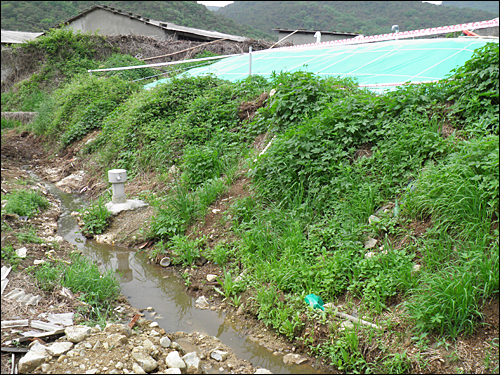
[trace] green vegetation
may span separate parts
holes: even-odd
[[[100,1],[99,4],[109,6],[156,20],[173,23],[182,26],[215,31],[236,35],[245,36],[256,39],[270,39],[270,33],[260,31],[244,25],[239,25],[229,18],[219,15],[215,15],[204,6],[193,1],[188,2],[182,1],[169,2],[157,1],[134,2],[128,1]],[[38,3],[26,1],[3,1],[1,7],[1,16],[2,28],[6,30],[18,30],[34,32],[41,32],[57,25],[75,16],[82,11],[97,4],[91,1],[47,1]]]
[[[6,246],[1,248],[1,259],[6,261],[12,268],[13,271],[16,271],[18,265],[21,261],[23,259],[19,257],[16,253],[14,249],[12,244],[7,244]]]
[[[32,190],[26,190],[22,189],[24,190],[19,190],[6,195],[5,197],[8,201],[3,209],[3,213],[7,213],[16,214],[20,216],[25,216],[30,218],[45,209],[49,207],[49,203],[47,199],[41,195],[38,191]]]
[[[143,173],[153,173],[167,188],[147,195],[149,203],[156,209],[147,237],[158,242],[156,255],[170,252],[173,264],[189,266],[202,254],[223,268],[219,291],[232,305],[243,307],[286,338],[303,343],[305,348],[345,372],[410,372],[419,355],[401,350],[403,343],[389,316],[397,307],[406,324],[404,333],[424,350],[431,336],[452,340],[475,332],[482,319],[484,301],[498,297],[499,151],[498,124],[498,44],[492,43],[476,51],[472,59],[439,83],[402,86],[381,96],[360,88],[351,79],[323,78],[305,72],[274,74],[270,81],[254,76],[235,84],[211,76],[175,78],[147,92],[119,76],[101,77],[74,75],[48,97],[45,126],[36,122],[32,128],[63,149],[95,130],[101,129],[77,156],[96,166],[93,172],[102,175],[111,166],[128,169],[130,181]],[[210,205],[228,191],[238,177],[250,179],[248,191],[232,200],[229,209],[217,220],[229,222],[231,234],[212,247],[194,225],[202,222]],[[313,293],[334,304],[341,298],[348,307],[354,298],[360,302],[358,314],[395,334],[389,346],[386,333],[362,326],[342,327],[325,311],[313,310],[304,304],[304,296]],[[239,106],[273,89],[277,90],[255,117],[242,115]],[[106,222],[102,202],[88,209],[89,232],[102,231]],[[262,143],[272,142],[265,152],[260,154],[252,147],[258,135]],[[368,350],[376,347],[380,356],[368,356]],[[377,240],[376,245],[365,245],[369,238]],[[183,273],[186,283],[190,285],[189,273]]]
[[[463,8],[452,6],[439,6],[432,4],[420,2],[388,2],[378,1],[362,2],[322,1],[295,2],[291,1],[245,1],[232,3],[217,11],[216,15],[223,15],[237,22],[267,33],[277,27],[287,29],[325,30],[343,32],[356,32],[368,35],[391,33],[391,25],[399,24],[399,31],[403,31],[488,20],[498,17],[498,4],[494,13],[477,9]],[[456,3],[477,3],[475,2],[452,2]]]
[[[81,209],[80,211],[82,220],[84,224],[82,228],[82,233],[87,236],[91,237],[95,235],[103,233],[107,228],[109,226],[112,213],[108,211],[104,204],[104,200],[101,199],[97,201],[92,203],[87,207]]]
[[[62,263],[45,263],[35,268],[34,272],[35,276],[39,283],[40,287],[48,291],[52,291],[59,285],[68,288],[74,293],[79,293],[79,299],[91,306],[80,311],[81,314],[88,314],[86,318],[96,321],[101,324],[105,324],[106,320],[111,318],[114,300],[119,296],[120,290],[119,284],[112,271],[101,274],[97,266],[79,253],[74,253],[70,255],[72,263],[69,265]]]

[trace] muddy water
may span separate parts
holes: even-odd
[[[147,259],[145,254],[128,249],[101,244],[87,240],[78,232],[79,228],[75,220],[70,213],[84,207],[85,203],[78,197],[61,191],[51,184],[45,183],[47,189],[61,200],[61,207],[62,213],[58,222],[58,233],[71,243],[75,245],[89,258],[97,262],[101,270],[114,270],[120,282],[122,294],[126,296],[132,306],[139,308],[153,307],[157,315],[147,313],[146,318],[157,321],[160,327],[167,332],[183,331],[188,332],[199,332],[218,337],[222,343],[230,347],[238,358],[247,360],[255,367],[259,366],[267,369],[275,373],[287,374],[322,373],[310,365],[285,365],[282,360],[282,356],[274,356],[271,351],[249,340],[229,315],[222,312],[195,309],[195,299],[186,293],[183,280],[173,274],[170,269],[147,263]]]

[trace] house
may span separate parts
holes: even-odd
[[[177,40],[202,41],[201,42],[225,39],[236,42],[243,42],[248,38],[223,33],[181,26],[169,22],[157,21],[130,12],[126,12],[106,5],[95,5],[83,11],[77,15],[63,22],[66,28],[71,28],[85,32],[97,32],[102,35],[139,35],[152,37],[161,40],[166,40],[170,39]],[[58,25],[53,27],[61,27]]]
[[[294,34],[286,38],[286,41],[298,45],[316,43],[316,38],[315,36],[318,30],[311,30],[299,29],[298,31],[287,29],[277,28],[272,30],[278,32],[278,41],[293,33]],[[325,31],[319,31],[321,34],[321,42],[333,41],[337,40],[354,38],[360,34],[347,32]]]
[[[19,31],[1,30],[1,31],[1,43],[2,49],[10,45],[14,44],[18,44],[22,43],[26,41],[32,40],[41,35],[42,33],[25,32]]]

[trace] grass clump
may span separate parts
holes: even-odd
[[[22,189],[11,193],[6,195],[8,201],[3,209],[3,213],[7,213],[16,214],[20,216],[26,216],[30,218],[45,209],[49,207],[49,201],[37,191],[33,190],[26,190]]]
[[[112,215],[112,213],[105,207],[103,199],[100,199],[89,206],[78,211],[81,213],[81,218],[84,224],[82,228],[82,232],[85,236],[90,237],[95,235],[102,234],[109,226]]]
[[[44,290],[53,291],[59,284],[69,289],[74,293],[80,293],[79,299],[91,306],[88,312],[90,318],[97,320],[101,323],[104,323],[106,319],[111,317],[114,300],[119,296],[120,290],[119,284],[112,271],[108,271],[104,274],[100,273],[98,267],[89,260],[80,254],[76,253],[71,253],[71,265],[67,265],[63,263],[45,263],[38,266],[34,272],[36,278]]]

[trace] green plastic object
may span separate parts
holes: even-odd
[[[463,65],[472,55],[475,49],[483,46],[489,42],[498,43],[498,39],[442,38],[435,39],[408,39],[359,44],[335,46],[306,46],[289,49],[284,48],[263,50],[252,53],[252,75],[258,75],[269,79],[273,72],[294,72],[300,70],[311,72],[322,77],[338,76],[356,78],[360,85],[366,86],[369,90],[379,93],[393,89],[404,82],[426,82],[444,79],[453,69]],[[211,65],[191,69],[182,75],[199,76],[214,74],[219,78],[234,82],[247,78],[249,73],[249,55],[227,57]],[[149,89],[170,79],[164,79],[148,84],[144,88]]]
[[[309,304],[310,306],[314,308],[318,308],[324,311],[324,306],[323,308],[324,303],[321,297],[314,294],[310,294],[305,297],[305,302]]]

